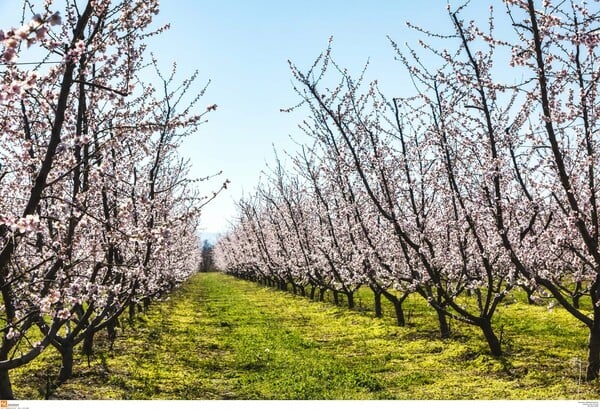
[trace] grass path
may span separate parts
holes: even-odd
[[[527,329],[535,323],[539,329],[512,340],[514,344],[506,358],[498,360],[489,356],[479,334],[466,327],[455,327],[458,333],[452,340],[438,340],[417,303],[413,304],[412,326],[401,328],[394,326],[391,319],[374,319],[369,314],[353,311],[264,288],[217,273],[197,274],[168,300],[154,304],[146,315],[140,316],[135,328],[126,328],[110,352],[100,346],[90,365],[81,356],[75,367],[75,377],[54,391],[51,397],[66,399],[584,399],[599,399],[600,384],[580,385],[577,364],[570,357],[573,346],[581,348],[583,330],[574,326],[563,346],[548,326],[568,326],[574,322],[570,317],[553,317],[543,325],[540,317],[516,309],[504,318],[507,328]],[[15,392],[22,400],[43,398],[46,378],[57,370],[55,352],[47,351],[41,359],[12,376]]]

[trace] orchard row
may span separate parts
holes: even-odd
[[[197,130],[207,112],[216,108],[198,109],[200,94],[188,97],[195,85],[195,76],[177,84],[174,71],[163,77],[155,59],[145,57],[145,42],[160,34],[165,28],[151,28],[152,19],[158,11],[158,1],[89,1],[67,1],[63,12],[55,12],[51,1],[44,2],[44,8],[19,27],[1,32],[0,126],[2,142],[0,146],[0,399],[14,398],[8,372],[35,359],[48,347],[55,347],[63,358],[57,381],[62,382],[72,375],[73,348],[82,342],[85,353],[92,353],[94,335],[105,328],[113,337],[120,315],[127,311],[132,315],[142,305],[174,288],[196,269],[200,261],[197,228],[201,207],[213,198],[200,196],[197,180],[190,180],[188,163],[176,153],[183,138]],[[27,0],[23,8],[25,16],[30,11]],[[36,63],[23,59],[28,54]]]
[[[345,295],[352,307],[353,295],[360,286],[370,286],[378,300],[383,294],[395,305],[399,324],[404,323],[402,304],[409,294],[420,295],[437,313],[441,337],[449,337],[448,316],[479,328],[495,357],[504,353],[492,321],[499,305],[517,288],[525,288],[533,302],[536,297],[550,297],[590,330],[587,380],[597,379],[600,368],[600,211],[598,192],[600,157],[600,116],[598,56],[600,10],[597,2],[506,0],[484,25],[460,18],[464,10],[449,10],[452,32],[445,36],[410,25],[426,39],[416,48],[402,48],[390,39],[397,58],[411,78],[406,85],[416,90],[411,97],[389,98],[375,81],[368,83],[364,72],[355,78],[333,61],[330,46],[306,72],[290,64],[301,103],[294,109],[306,109],[309,117],[300,125],[310,140],[284,164],[279,160],[257,191],[238,202],[239,218],[216,247],[221,266],[229,272],[248,279],[269,282],[301,292],[308,288]]]

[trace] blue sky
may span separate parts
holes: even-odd
[[[258,0],[254,1],[162,1],[160,21],[171,22],[171,30],[152,45],[163,62],[177,60],[182,71],[200,70],[201,77],[213,80],[205,99],[209,103],[217,103],[219,107],[198,135],[186,145],[186,153],[193,157],[195,171],[202,175],[220,169],[232,182],[230,188],[205,211],[202,224],[210,233],[227,229],[227,220],[235,214],[233,202],[245,192],[251,192],[273,156],[273,144],[281,151],[297,149],[292,139],[299,141],[305,139],[297,126],[307,112],[281,113],[279,109],[294,106],[299,100],[293,90],[288,59],[300,67],[309,68],[314,60],[327,46],[329,37],[333,35],[333,56],[339,63],[357,74],[369,58],[368,77],[381,79],[384,89],[399,93],[409,84],[402,65],[394,60],[394,53],[385,35],[389,35],[400,42],[416,43],[418,37],[404,24],[409,19],[429,27],[450,27],[444,0],[391,0],[295,1]]]
[[[202,105],[218,104],[219,108],[208,117],[208,123],[186,142],[181,152],[193,161],[193,176],[198,177],[223,171],[223,177],[217,178],[212,186],[205,185],[208,192],[219,186],[226,177],[231,180],[230,188],[205,209],[201,224],[206,232],[222,232],[228,227],[227,221],[235,215],[234,202],[245,192],[251,192],[273,156],[273,144],[280,151],[294,151],[296,146],[292,139],[302,142],[303,136],[297,125],[307,112],[281,113],[279,109],[291,107],[299,101],[292,88],[291,76],[287,61],[291,60],[300,67],[309,68],[318,54],[326,48],[329,37],[333,35],[333,56],[340,65],[358,74],[369,58],[368,79],[378,79],[383,90],[390,96],[410,92],[410,82],[401,64],[394,60],[394,53],[385,35],[402,44],[407,43],[415,45],[421,36],[407,28],[405,22],[410,21],[436,31],[451,32],[451,23],[446,11],[446,0],[311,0],[295,1],[269,0],[163,0],[156,24],[171,23],[171,29],[148,44],[165,68],[176,60],[181,80],[198,69],[201,83],[212,81]],[[20,13],[19,0],[0,0],[0,27],[18,25]],[[488,1],[478,0],[469,13],[485,21]]]

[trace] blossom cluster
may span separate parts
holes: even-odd
[[[48,32],[50,26],[61,25],[61,18],[58,12],[51,15],[43,16],[39,14],[34,15],[28,23],[18,28],[13,28],[6,31],[0,29],[0,41],[3,46],[2,54],[0,54],[0,63],[10,63],[16,61],[18,54],[18,49],[22,42],[25,42],[28,47],[40,41],[44,40]]]

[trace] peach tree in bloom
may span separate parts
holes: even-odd
[[[376,81],[365,83],[364,74],[354,77],[333,62],[330,48],[307,71],[291,65],[297,91],[309,115],[301,128],[315,141],[294,159],[296,171],[303,178],[298,195],[302,197],[294,211],[268,210],[297,223],[303,241],[288,239],[281,245],[266,239],[261,249],[266,253],[286,250],[286,254],[305,254],[305,262],[289,277],[304,276],[299,282],[309,282],[313,274],[336,277],[336,272],[344,271],[344,285],[370,285],[377,294],[395,288],[394,295],[419,294],[437,311],[441,336],[449,336],[448,317],[479,327],[493,355],[504,354],[493,323],[497,308],[519,286],[538,296],[550,297],[589,329],[587,380],[597,379],[600,369],[600,226],[598,202],[598,87],[597,50],[600,39],[600,10],[597,2],[506,0],[484,22],[464,21],[465,8],[449,9],[449,32],[440,34],[408,24],[425,38],[415,48],[402,48],[391,39],[392,47],[411,79],[412,97],[387,97]],[[240,257],[225,265],[234,270],[254,265],[239,248],[257,245],[238,226],[219,246]],[[245,215],[244,224],[252,224],[255,217],[266,217],[258,210]],[[269,226],[270,235],[291,230],[286,226]]]
[[[72,373],[73,347],[83,341],[86,353],[92,353],[94,333],[107,328],[113,335],[120,315],[128,309],[133,316],[137,305],[145,304],[181,283],[199,264],[197,229],[201,208],[214,197],[200,194],[198,181],[189,177],[190,164],[177,153],[182,140],[197,130],[207,112],[216,109],[216,104],[204,109],[198,106],[205,87],[196,88],[196,75],[177,84],[175,69],[166,77],[160,73],[156,59],[145,52],[146,44],[167,27],[150,28],[153,18],[158,12],[158,1],[67,1],[60,13],[53,8],[60,6],[48,1],[19,28],[0,31],[2,73],[0,99],[2,106],[2,147],[0,153],[0,289],[2,295],[0,361],[0,399],[13,399],[9,371],[34,359],[50,344],[63,356],[58,381],[65,381]],[[20,54],[35,50],[37,64],[19,65]],[[159,79],[151,85],[141,79],[144,72]],[[25,1],[25,16],[34,7]]]

